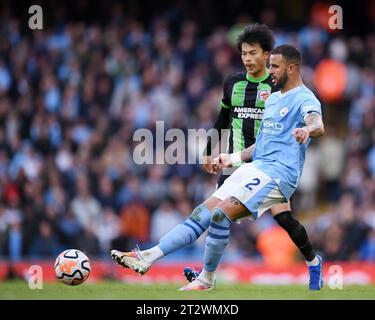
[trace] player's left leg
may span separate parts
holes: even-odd
[[[191,282],[196,279],[199,275],[201,271],[201,268],[197,268],[188,266],[186,266],[183,271],[183,274],[187,281]],[[226,179],[230,177],[230,175],[223,174],[223,172],[221,172],[218,178],[215,190],[216,190],[221,187],[224,183]],[[215,206],[211,206],[210,211],[212,211],[214,207]],[[208,224],[207,227],[208,229]]]
[[[282,228],[287,232],[291,239],[295,244],[308,262],[313,261],[316,255],[310,242],[305,229],[303,225],[299,221],[293,217],[290,206],[290,202],[282,204],[278,204],[271,208],[271,212],[273,217]]]
[[[310,242],[306,231],[303,225],[296,219],[292,216],[291,209],[289,201],[288,203],[278,204],[271,208],[271,212],[274,218],[278,223],[289,235],[291,239],[295,244],[306,259],[307,266],[309,267],[310,278],[309,285],[309,290],[319,290],[323,287],[322,266],[322,258],[316,254]]]

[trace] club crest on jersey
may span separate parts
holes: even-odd
[[[271,90],[263,89],[259,91],[257,95],[257,99],[260,100],[265,101],[267,99],[271,92],[269,91]]]
[[[288,112],[289,111],[287,107],[283,107],[280,111],[280,116],[282,116],[282,117],[286,115]]]

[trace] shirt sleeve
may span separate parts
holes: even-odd
[[[219,133],[219,140],[220,138],[222,129],[228,129],[230,122],[230,115],[231,101],[229,89],[230,77],[229,75],[224,81],[223,90],[223,94],[222,98],[220,102],[221,109],[219,113],[218,117],[214,125],[214,129],[216,129]],[[212,150],[216,145],[220,141],[217,141],[210,136],[208,138],[206,147],[204,151],[204,155],[211,155]]]
[[[230,120],[230,110],[224,107],[220,109],[220,111],[219,115],[214,125],[214,129],[218,130],[219,136],[219,140],[221,136],[221,130],[223,129],[227,129],[229,128]],[[219,141],[216,140],[218,139],[213,139],[211,135],[208,138],[206,147],[204,151],[204,155],[211,155],[212,150],[216,145]]]
[[[301,105],[300,110],[302,119],[305,121],[305,117],[309,114],[313,113],[322,114],[320,102],[316,99],[306,99]]]
[[[231,95],[229,91],[229,85],[230,79],[229,81],[230,76],[229,76],[225,79],[223,87],[223,96],[220,103],[221,107],[226,109],[230,109],[231,105]]]

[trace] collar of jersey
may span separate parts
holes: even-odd
[[[298,86],[286,92],[282,93],[280,92],[282,91],[278,91],[279,95],[280,98],[284,97],[303,88],[303,85],[299,85],[301,86]]]
[[[269,76],[269,72],[267,68],[266,71],[266,72],[264,76],[257,78],[255,78],[251,76],[247,73],[246,74],[246,79],[251,82],[258,83],[263,81]]]

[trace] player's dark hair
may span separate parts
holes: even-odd
[[[265,24],[261,24],[255,23],[257,24],[250,25],[244,28],[237,38],[237,46],[240,52],[242,49],[242,43],[255,44],[259,44],[263,51],[267,51],[270,52],[274,46],[275,42],[273,33],[269,27]]]
[[[281,54],[285,59],[286,60],[291,63],[300,65],[302,62],[302,58],[301,54],[299,50],[293,46],[285,44],[283,45],[277,46],[276,48],[272,49],[271,54]]]

